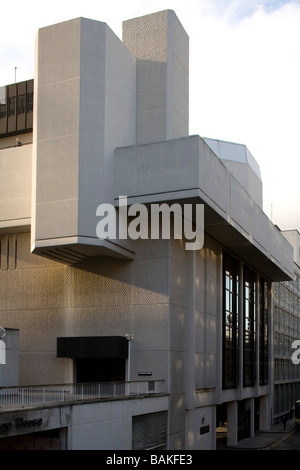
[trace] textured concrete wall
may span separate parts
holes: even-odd
[[[14,231],[19,227],[24,230],[26,226],[29,230],[31,219],[31,198],[32,176],[32,145],[25,145],[21,147],[13,147],[4,149],[0,149],[0,233]]]
[[[1,323],[1,326],[5,327],[6,333],[2,340],[5,345],[5,353],[6,359],[5,364],[0,364],[0,386],[19,386],[19,331],[16,329],[6,328],[4,324]]]
[[[124,336],[128,333],[133,333],[131,369],[131,380],[138,380],[138,371],[152,371],[152,379],[164,379],[168,382],[168,359],[169,339],[168,330],[169,312],[168,241],[155,241],[136,244],[136,258],[134,263],[106,258],[95,258],[81,263],[74,267],[70,267],[30,254],[30,234],[17,234],[17,260],[12,268],[0,271],[0,281],[3,291],[0,301],[1,321],[12,328],[20,328],[20,384],[35,384],[69,382],[74,381],[72,361],[68,359],[57,359],[56,354],[56,337],[61,336]]]
[[[220,247],[207,238],[205,247],[197,253],[187,252],[181,240],[139,240],[135,242],[136,259],[129,262],[100,257],[84,261],[73,267],[65,266],[30,253],[30,233],[14,235],[17,251],[15,264],[0,272],[0,282],[3,287],[3,294],[0,299],[1,322],[19,330],[20,340],[20,384],[67,383],[77,379],[73,374],[73,360],[56,358],[56,337],[61,336],[124,336],[128,333],[135,335],[131,345],[131,359],[130,380],[140,380],[139,371],[152,372],[151,380],[165,380],[169,394],[170,446],[175,449],[184,448],[186,436],[185,431],[185,409],[204,405],[194,400],[195,388],[203,390],[209,387],[215,387],[218,379],[217,358],[217,321],[219,309],[219,297],[211,294],[218,290],[218,258]],[[194,260],[191,266],[191,255]]]
[[[186,410],[188,410],[188,416],[192,416],[193,410],[199,414],[197,409],[211,403],[215,400],[215,392],[221,382],[221,351],[219,343],[222,313],[221,290],[221,247],[206,235],[205,246],[197,252],[189,252],[185,250],[184,245],[181,240],[173,240],[170,244],[170,316],[169,320],[170,350],[170,399],[169,412],[170,446],[174,449],[198,447],[199,422],[195,425],[193,421],[186,421]],[[209,439],[212,439],[213,423],[212,421]],[[182,426],[185,421],[187,426]]]
[[[129,20],[123,22],[123,42],[137,59],[137,143],[154,142],[188,135],[189,111],[189,39],[175,13],[171,9]]]

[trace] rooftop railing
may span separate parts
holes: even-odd
[[[0,388],[0,411],[9,408],[19,408],[37,406],[42,405],[59,404],[63,402],[76,402],[80,401],[107,400],[125,397],[137,397],[159,395],[165,393],[165,380],[155,380],[157,381],[118,382],[96,383],[68,384],[46,385],[18,387],[4,387]]]

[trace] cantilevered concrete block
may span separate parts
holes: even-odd
[[[102,252],[124,255],[128,254],[126,248],[105,240],[100,241],[96,234],[97,219],[96,210],[99,204],[113,202],[113,152],[116,147],[135,143],[136,131],[136,61],[130,52],[105,23],[79,18],[39,30],[36,42],[35,98],[32,218],[32,251],[61,260],[73,262],[89,254],[98,254]]]

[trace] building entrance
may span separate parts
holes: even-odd
[[[76,382],[79,383],[107,382],[125,382],[125,360],[118,358],[80,358],[76,360]]]

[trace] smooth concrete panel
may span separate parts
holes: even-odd
[[[218,157],[246,190],[249,194],[261,208],[263,199],[261,174],[259,166],[254,158],[245,145],[228,142],[212,139],[204,138],[204,140]]]
[[[115,194],[125,194],[129,196],[140,196],[160,193],[177,192],[180,199],[180,191],[199,189],[210,200],[211,204],[215,205],[225,214],[227,210],[228,190],[228,170],[203,141],[199,136],[190,136],[190,137],[120,149],[116,149],[115,170]]]
[[[252,222],[253,238],[264,250],[268,250],[268,246],[269,242],[268,238],[269,236],[269,222],[267,217],[264,213],[259,207],[254,205],[252,214],[253,220]]]
[[[222,160],[225,165],[235,177],[238,181],[245,189],[251,197],[259,206],[261,209],[263,206],[263,188],[261,179],[257,175],[251,168],[248,163],[241,163],[234,161],[226,160]]]
[[[195,352],[194,361],[194,367],[195,373],[194,371],[195,377],[195,389],[203,389],[205,381],[204,378],[206,364],[205,361],[205,354],[202,352]]]
[[[30,171],[23,173],[19,173],[3,175],[0,175],[0,200],[7,200],[17,198],[28,197],[28,193],[30,192],[30,184],[27,183],[30,181]]]
[[[38,177],[36,183],[36,204],[50,204],[68,200],[78,198],[78,137],[68,135],[53,139],[39,141],[37,144],[37,153],[42,157],[37,160],[37,171]],[[57,233],[61,227],[56,226]],[[40,227],[37,224],[37,229]]]
[[[73,450],[102,450],[132,450],[132,417],[136,415],[140,415],[168,410],[167,397],[154,397],[150,399],[146,398],[131,400],[118,400],[77,406],[73,406],[72,411],[72,419],[69,423],[69,431],[68,436],[69,444],[69,448]]]
[[[37,39],[38,43],[38,53],[37,57],[38,63],[38,75],[39,87],[69,80],[79,77],[80,73],[80,47],[81,25],[81,18],[60,23],[43,28],[38,31]]]
[[[186,418],[186,437],[184,449],[189,450],[205,450],[209,449],[211,450],[215,449],[215,439],[216,441],[215,429],[216,425],[215,420],[215,414],[213,406],[206,406],[189,411]],[[208,432],[201,434],[199,430],[203,427],[207,427]]]
[[[1,218],[0,223],[1,233],[11,233],[17,231],[24,230],[30,230],[31,218],[31,198],[22,196],[23,197],[2,201],[0,201],[0,210]]]
[[[181,139],[116,149],[115,158],[115,196],[121,194],[129,196],[140,196],[148,194],[161,193],[169,191],[179,191],[197,187],[199,183],[198,139],[191,137],[191,138],[187,139]]]
[[[79,98],[80,82],[79,78],[75,77],[72,79],[52,84],[44,87],[39,87],[38,96],[37,119],[38,119],[37,136],[38,142],[42,140],[75,135],[79,133],[79,109],[80,103]],[[57,62],[53,67],[58,67]]]
[[[198,138],[198,143],[199,147],[198,154],[200,171],[198,187],[208,196],[212,203],[217,205],[221,211],[225,213],[228,212],[228,173],[226,168],[218,159],[202,139]]]
[[[5,175],[11,174],[20,173],[31,171],[32,157],[32,144],[28,144],[20,147],[13,146],[5,149],[0,149],[0,176]]]
[[[36,238],[40,240],[53,239],[58,237],[58,230],[60,237],[71,237],[76,236],[78,229],[78,200],[76,199],[67,199],[69,200],[57,201],[47,204],[38,204],[36,207],[36,226],[37,224]]]
[[[96,234],[97,219],[96,210],[100,203],[113,203],[113,153],[116,146],[134,144],[136,139],[136,60],[120,40],[105,23],[82,18],[40,29],[37,40],[36,85],[36,102],[34,178],[36,189],[33,195],[33,249],[38,245],[40,250],[54,246],[54,239],[60,246],[64,237],[81,237],[81,243],[88,245],[92,240],[99,241]],[[62,65],[62,51],[68,55]],[[53,50],[61,46],[61,51],[56,55]],[[66,216],[63,221],[63,212],[67,210]],[[110,246],[113,252],[115,247],[111,242]],[[48,73],[48,68],[53,69],[53,73]],[[76,246],[71,248],[77,250],[81,249]],[[36,244],[35,240],[45,242]],[[65,44],[67,37],[70,44]]]
[[[251,221],[251,216],[252,206],[251,201],[248,196],[245,189],[241,185],[234,177],[230,176],[230,215],[233,220],[250,236],[252,230]]]
[[[269,221],[269,225],[270,229],[269,233],[270,249],[270,255],[277,260],[280,264],[284,264],[284,243],[282,239],[283,237],[281,231]]]
[[[31,217],[31,200],[32,178],[32,145],[25,145],[21,147],[14,147],[0,150],[0,228],[3,232],[7,229],[13,230],[13,227],[29,226]]]

